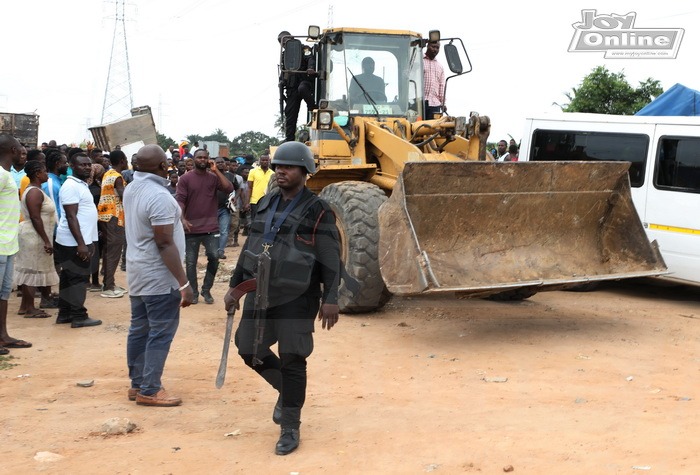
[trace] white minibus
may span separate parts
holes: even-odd
[[[622,116],[575,113],[557,113],[528,118],[520,148],[519,160],[544,161],[574,160],[595,161],[631,161],[629,174],[633,201],[650,240],[656,240],[670,273],[659,278],[685,284],[700,285],[700,117]]]

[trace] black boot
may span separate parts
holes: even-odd
[[[276,447],[275,451],[277,455],[285,455],[290,453],[295,450],[299,445],[300,438],[299,431],[300,424],[301,408],[289,407],[284,407],[281,395],[278,402],[280,408],[279,415],[279,422],[274,421],[281,425],[281,435]],[[276,414],[273,413],[273,421]]]
[[[300,433],[298,428],[282,427],[280,437],[276,445],[275,452],[278,455],[286,455],[292,452],[298,448],[300,441]]]
[[[281,423],[282,417],[282,395],[280,394],[276,403],[274,407],[272,418],[273,422],[278,425],[282,424]]]
[[[101,325],[102,321],[98,319],[94,319],[89,317],[83,318],[74,318],[71,322],[71,328],[78,328],[94,326]],[[58,319],[57,322],[58,324]]]

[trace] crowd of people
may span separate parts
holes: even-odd
[[[519,147],[513,138],[509,140],[511,141],[501,140],[499,141],[496,148],[491,150],[491,154],[494,160],[504,162],[514,162],[519,160]]]
[[[50,309],[57,309],[55,324],[70,324],[71,328],[93,327],[103,323],[86,309],[86,292],[96,290],[105,298],[120,298],[129,293],[131,320],[127,341],[126,360],[131,384],[126,394],[129,400],[145,406],[178,406],[182,399],[164,390],[161,380],[165,362],[179,323],[180,308],[198,303],[200,295],[207,304],[215,303],[211,291],[220,259],[225,259],[226,246],[238,246],[239,232],[247,236],[224,298],[225,309],[231,312],[246,293],[242,320],[235,338],[240,357],[279,393],[272,420],[282,429],[274,452],[283,456],[298,448],[300,420],[306,392],[306,360],[313,350],[313,322],[317,315],[324,329],[331,329],[338,320],[337,296],[340,274],[339,239],[333,214],[328,205],[305,187],[306,177],[316,170],[310,149],[299,142],[284,142],[271,162],[268,151],[259,156],[259,164],[252,168],[250,157],[210,157],[206,148],[197,148],[192,154],[151,144],[143,147],[130,159],[120,150],[58,146],[52,141],[32,150],[10,135],[0,135],[0,356],[14,349],[33,347],[31,342],[10,336],[8,329],[8,301],[16,288],[22,293],[17,313],[27,318],[48,318]],[[264,280],[246,256],[268,255],[272,247],[272,271]],[[203,244],[207,260],[206,271],[200,288],[196,263]],[[251,290],[265,285],[268,298],[263,307]],[[126,288],[116,284],[119,262],[126,271]],[[274,174],[278,186],[272,193],[268,184]],[[35,306],[37,288],[41,296],[39,307]],[[278,355],[270,348],[279,343]]]
[[[42,143],[39,148],[32,148],[7,135],[3,135],[0,153],[3,161],[3,192],[2,222],[8,223],[0,234],[0,249],[5,262],[0,270],[11,269],[4,274],[2,301],[16,288],[21,299],[17,313],[26,318],[50,318],[50,310],[57,310],[56,323],[77,328],[100,325],[102,320],[89,316],[85,304],[87,292],[98,292],[103,298],[121,298],[129,292],[122,284],[115,281],[117,267],[126,270],[125,218],[123,202],[124,192],[137,170],[136,154],[129,159],[119,148],[108,152],[92,146],[82,148],[59,145],[54,141]],[[239,233],[247,234],[250,214],[248,177],[254,157],[217,157],[210,167],[208,153],[204,148],[189,154],[189,146],[184,146],[182,156],[178,148],[171,146],[166,152],[168,183],[166,188],[182,207],[188,238],[188,275],[196,292],[193,303],[197,303],[196,264],[199,244],[211,237],[212,246],[206,245],[209,271],[205,276],[202,293],[206,303],[214,303],[210,292],[219,259],[225,259],[224,249],[228,244],[238,246]],[[6,333],[6,309],[3,314],[0,338],[0,354],[7,354],[10,348],[30,347],[31,343],[13,338]],[[267,171],[269,164],[269,155],[265,154],[262,161]],[[215,177],[219,180],[210,190],[209,181]],[[36,305],[36,293],[42,297]]]

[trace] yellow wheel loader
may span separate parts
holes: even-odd
[[[459,38],[442,38],[439,31],[431,31],[427,38],[410,31],[335,28],[323,30],[312,25],[305,36],[280,37],[280,73],[282,80],[298,73],[314,85],[316,107],[311,112],[305,141],[317,161],[317,171],[306,183],[334,209],[342,241],[342,258],[348,274],[358,282],[359,288],[341,287],[340,308],[345,313],[372,311],[382,306],[391,294],[408,295],[439,293],[500,299],[524,299],[539,291],[569,288],[591,282],[662,274],[667,270],[655,243],[649,243],[631,200],[627,162],[493,162],[485,147],[491,125],[488,117],[472,113],[467,116],[437,115],[425,118],[423,51],[429,41],[440,41],[449,70],[447,82],[472,70],[465,46]],[[302,64],[314,65],[310,72]],[[458,106],[450,103],[450,113]]]

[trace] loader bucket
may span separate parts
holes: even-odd
[[[626,162],[407,162],[390,198],[379,210],[380,237],[379,252],[381,274],[389,290],[397,295],[412,295],[435,292],[453,292],[478,297],[524,288],[536,291],[560,289],[595,281],[665,274],[666,267],[655,243],[650,243],[632,202]]]

